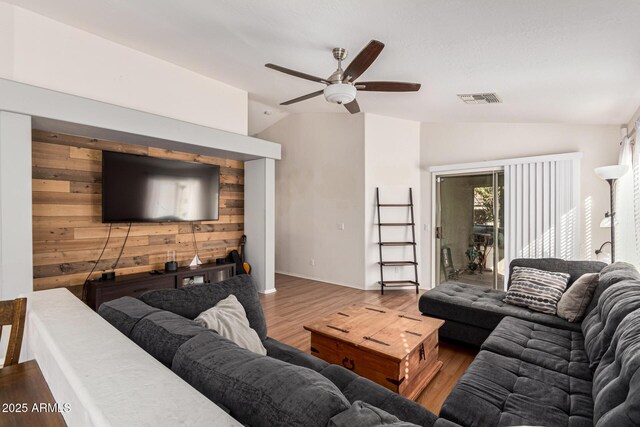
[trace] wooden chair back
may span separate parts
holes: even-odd
[[[0,301],[0,338],[2,334],[2,327],[6,325],[11,325],[10,335],[7,349],[4,361],[4,367],[17,364],[19,360],[23,337],[25,321],[27,300],[26,298],[18,298],[14,300],[4,301]]]

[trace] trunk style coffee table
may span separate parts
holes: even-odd
[[[422,316],[365,304],[353,304],[339,309],[329,316],[304,325],[304,329],[311,331],[311,353],[316,356],[330,363],[340,365],[393,391],[410,399],[415,399],[442,367],[442,362],[438,360],[438,330],[444,324],[443,320]]]

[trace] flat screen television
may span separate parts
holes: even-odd
[[[102,158],[102,223],[135,222],[170,222],[218,220],[220,166],[156,158],[145,156],[104,151]]]

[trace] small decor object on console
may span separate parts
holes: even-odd
[[[194,275],[196,276],[186,277],[182,279],[182,287],[190,286],[195,285],[201,285],[206,283],[205,280],[205,276],[203,275]]]
[[[552,272],[524,267],[514,267],[511,278],[511,285],[503,301],[509,304],[526,307],[532,310],[550,314],[556,314],[558,304],[569,281],[570,275],[566,273]]]
[[[192,260],[189,266],[192,267],[197,267],[202,264],[202,261],[200,260],[198,255],[196,254]]]
[[[178,267],[178,265],[176,261],[176,251],[174,250],[168,250],[167,253],[167,260],[165,263],[165,271],[172,272],[173,272],[177,271]]]

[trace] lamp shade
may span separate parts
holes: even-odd
[[[611,166],[605,166],[596,168],[595,172],[597,176],[604,180],[612,180],[619,179],[627,173],[629,169],[629,165],[613,165]]]
[[[611,228],[611,218],[610,216],[606,216],[605,219],[604,217],[600,223],[600,227],[603,228]]]

